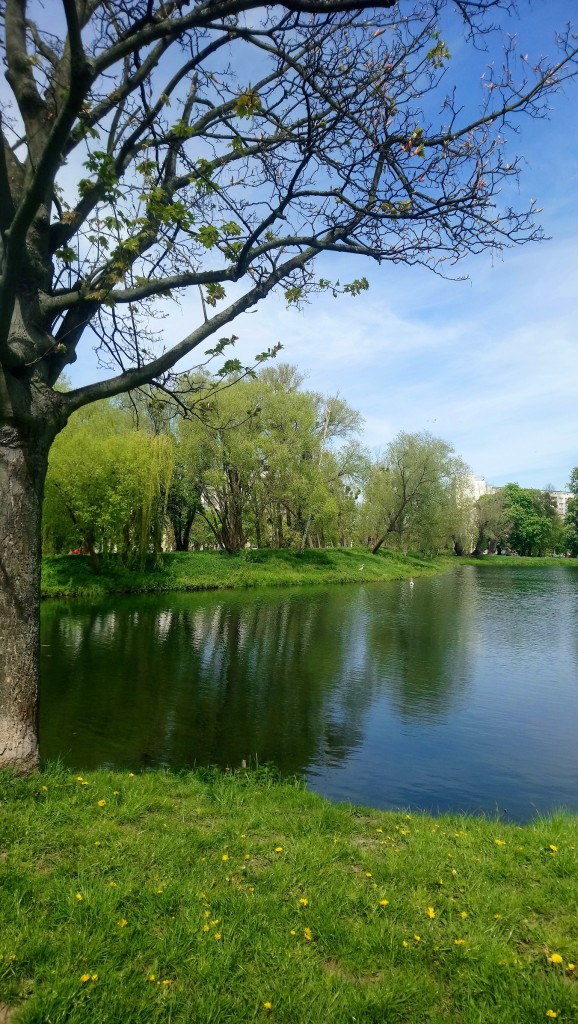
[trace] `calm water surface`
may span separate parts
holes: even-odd
[[[44,760],[58,757],[71,768],[237,765],[243,760],[275,763],[283,772],[302,772],[312,788],[331,798],[376,806],[498,813],[520,820],[562,805],[578,810],[578,574],[568,567],[521,568],[463,567],[437,578],[379,585],[117,598],[96,604],[50,602],[42,607],[41,749]]]

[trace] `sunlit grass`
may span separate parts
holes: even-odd
[[[387,550],[372,556],[367,549],[310,549],[302,552],[286,550],[245,550],[233,556],[221,552],[171,553],[163,556],[161,567],[142,571],[125,569],[115,556],[103,558],[101,573],[96,577],[91,570],[88,556],[57,556],[44,558],[42,566],[42,596],[71,596],[94,597],[108,594],[220,589],[311,584],[374,582],[408,578],[446,570],[451,563],[450,559],[436,559]]]
[[[519,556],[487,555],[478,559],[467,557],[461,558],[459,561],[463,564],[469,564],[500,567],[506,566],[510,568],[531,567],[561,567],[571,569],[578,569],[578,558],[567,558],[560,556],[547,556],[541,557]]]
[[[230,774],[205,771],[189,775],[94,773],[80,776],[55,768],[25,780],[0,779],[0,1015],[14,1010],[14,1024],[171,1022],[177,1024],[274,1020],[288,1024],[328,1022],[404,1022],[533,1024],[551,1019],[578,1021],[578,818],[564,813],[522,827],[477,818],[412,816],[330,804],[297,784],[279,783],[266,772]]]

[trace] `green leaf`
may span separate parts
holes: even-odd
[[[203,246],[208,249],[213,248],[216,244],[219,237],[219,233],[217,229],[214,225],[202,225],[196,233],[196,237]]]
[[[243,118],[248,118],[262,109],[261,100],[256,92],[249,90],[240,95],[237,100],[234,108],[237,116]]]

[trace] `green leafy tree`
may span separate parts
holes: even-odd
[[[99,403],[74,413],[65,430],[58,435],[51,449],[45,492],[43,516],[44,547],[54,550],[83,549],[90,555],[94,571],[99,572],[99,552],[116,551],[128,562],[138,560],[141,565],[150,551],[160,551],[166,498],[172,471],[173,449],[170,437],[165,434],[156,435],[134,428],[128,413],[107,403]]]
[[[73,412],[97,400],[118,395],[154,381],[170,389],[172,367],[279,286],[289,302],[300,303],[310,291],[331,288],[358,294],[367,284],[363,278],[342,288],[314,277],[313,262],[322,250],[440,268],[445,260],[540,237],[531,211],[500,207],[503,182],[519,173],[516,158],[504,154],[503,127],[520,114],[542,114],[550,93],[575,71],[577,50],[568,30],[556,65],[524,63],[521,81],[512,74],[511,46],[504,63],[484,59],[487,89],[482,113],[451,90],[449,52],[439,32],[442,20],[454,32],[453,14],[466,21],[470,41],[501,0],[384,0],[374,7],[361,0],[293,0],[258,8],[247,0],[214,0],[189,4],[174,0],[54,0],[46,5],[3,0],[2,46],[10,97],[2,104],[0,134],[0,762],[25,771],[37,762],[36,736],[41,508],[50,446]],[[160,333],[167,300],[188,287],[199,299],[198,318],[184,337],[171,344]],[[59,377],[95,339],[110,376],[62,393],[55,389]]]
[[[568,502],[566,514],[563,527],[564,531],[563,538],[564,545],[572,557],[578,557],[578,467],[575,467],[572,471],[570,480],[568,486],[574,496]]]
[[[389,444],[374,465],[365,488],[362,519],[372,552],[376,553],[385,542],[429,552],[438,550],[452,544],[460,512],[458,506],[465,489],[461,484],[468,472],[467,466],[455,455],[452,446],[426,432],[411,434],[402,431]]]
[[[480,557],[487,548],[491,553],[495,553],[499,545],[505,543],[511,527],[511,523],[506,512],[506,495],[503,489],[499,489],[493,494],[485,494],[480,496],[475,503],[474,525],[475,529],[475,543],[472,553],[473,557]]]
[[[314,528],[316,537],[337,537],[340,502],[346,500],[345,491],[354,477],[354,455],[341,459],[336,443],[359,429],[360,418],[341,398],[325,398],[315,393],[302,390],[303,379],[294,368],[283,363],[229,386],[226,377],[204,405],[202,416],[184,419],[177,431],[177,481],[170,491],[169,510],[174,525],[176,515],[185,515],[188,507],[204,519],[220,547],[232,554],[248,542],[261,546],[302,546]]]
[[[510,525],[506,539],[508,546],[518,554],[528,556],[541,556],[555,549],[557,543],[560,539],[559,518],[548,494],[537,490],[521,488],[518,484],[510,483],[503,488],[504,496],[504,514]]]

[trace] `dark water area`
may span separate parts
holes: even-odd
[[[578,574],[567,567],[520,568],[463,566],[444,576],[378,585],[115,598],[97,604],[49,602],[42,609],[41,750],[43,761],[59,759],[75,770],[108,767],[135,770],[163,765],[178,769],[201,765],[239,766],[242,761],[274,764],[284,773],[302,773],[311,788],[331,798],[379,807],[483,812],[521,821],[562,806],[578,811]]]

